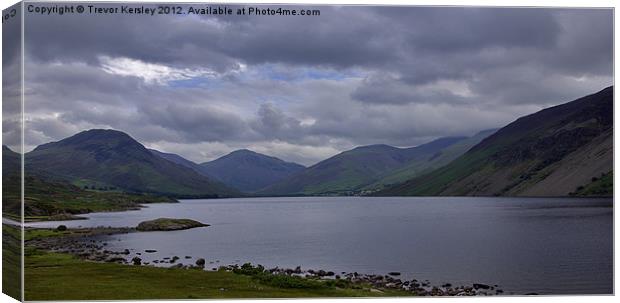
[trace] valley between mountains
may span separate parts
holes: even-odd
[[[471,136],[443,137],[415,147],[403,148],[380,144],[356,147],[307,167],[245,149],[236,151],[210,162],[195,163],[175,154],[149,149],[126,133],[116,130],[93,129],[84,131],[62,140],[41,145],[24,155],[25,162],[26,216],[32,219],[117,209],[132,209],[143,203],[170,201],[182,198],[219,198],[249,196],[362,195],[395,196],[611,196],[613,192],[613,86],[599,92],[519,118],[500,129],[484,130]],[[20,155],[3,146],[3,171],[5,195],[5,213],[15,215],[19,210],[18,194]]]

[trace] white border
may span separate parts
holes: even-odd
[[[115,2],[162,2],[166,3],[181,2],[235,3],[247,3],[282,4],[288,3],[299,4],[337,4],[352,5],[356,4],[369,5],[415,5],[438,6],[517,6],[522,7],[526,6],[537,7],[597,7],[616,8],[616,2],[608,0],[564,0],[560,1],[546,0],[455,0],[448,1],[414,0],[403,1],[393,0],[380,1],[376,0],[357,0],[353,1],[341,0],[298,0],[280,1],[276,0],[266,1],[257,0],[235,1],[218,0],[202,1],[156,0],[143,1],[128,0]],[[488,302],[537,302],[612,302],[616,301],[613,296],[547,296],[543,297],[508,297],[440,298],[376,298],[369,299],[365,298],[359,299],[352,298],[338,299],[319,299],[323,302],[386,302],[390,301],[405,302],[427,302],[431,300],[445,302],[475,302],[484,300]],[[618,27],[614,19],[614,86],[615,84],[615,72],[617,64],[618,50],[616,46]],[[615,223],[615,217],[618,208],[614,206],[614,265],[618,254],[618,241],[615,241],[618,234],[618,227]],[[221,302],[241,301],[248,302],[281,302],[282,298],[275,300],[198,300],[198,301]],[[123,301],[127,302],[156,302],[161,303],[193,301],[197,300],[159,300],[153,301],[141,300],[139,301]],[[614,266],[614,287],[615,291],[619,290],[618,275],[618,267]],[[18,1],[0,0],[0,8],[5,9]],[[0,303],[16,301],[3,294],[0,297]],[[317,299],[293,299],[297,302],[304,303],[316,302]],[[617,192],[619,179],[617,173],[614,176],[614,191]],[[618,107],[614,106],[614,121],[619,111]],[[620,152],[616,148],[613,153],[616,160]],[[618,138],[614,135],[614,147],[618,145]],[[76,0],[66,0],[63,2],[87,2]],[[618,172],[616,162],[613,169]],[[92,301],[70,301],[74,302],[94,302]],[[22,38],[22,53],[24,47]],[[22,70],[22,86],[23,88],[23,74]],[[22,90],[22,107],[23,105],[23,94]],[[0,123],[0,131],[3,129]],[[26,2],[37,2],[32,0]],[[0,83],[2,78],[0,72]],[[616,98],[614,94],[614,104]]]

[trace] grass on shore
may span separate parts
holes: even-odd
[[[65,236],[77,233],[73,230],[71,230],[59,231],[55,229],[42,229],[36,228],[38,229],[26,229],[24,235],[24,240],[27,241],[35,239],[53,237]]]
[[[44,180],[40,177],[26,176],[25,180],[24,215],[25,221],[37,221],[77,219],[76,215],[94,212],[119,211],[138,209],[141,204],[168,202],[176,202],[178,200],[168,197],[149,194],[125,193],[114,191],[107,192],[86,190],[65,182]],[[21,219],[20,178],[15,176],[7,176],[3,182],[3,216],[19,221]]]
[[[280,287],[267,284],[251,276],[224,271],[211,272],[194,269],[180,269],[122,265],[113,263],[102,263],[79,260],[71,255],[45,252],[28,249],[25,264],[25,300],[87,300],[148,299],[196,299],[219,298],[282,298],[305,297],[357,297],[380,296],[403,296],[412,294],[402,291],[371,292],[368,288],[357,289],[349,288],[344,289],[335,287],[326,283],[324,287],[304,288]]]
[[[21,300],[21,230],[13,226],[6,224],[2,224],[2,292],[17,300]]]

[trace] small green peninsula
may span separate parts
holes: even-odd
[[[206,227],[211,225],[205,224],[194,220],[188,219],[161,218],[160,218],[152,220],[142,222],[135,228],[139,231],[167,231],[182,230],[200,227]]]

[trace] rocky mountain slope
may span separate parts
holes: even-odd
[[[613,87],[608,87],[600,92],[520,118],[485,139],[466,153],[449,164],[432,172],[412,179],[404,183],[379,192],[378,195],[419,195],[512,196],[565,196],[583,193],[583,189],[595,186],[599,189],[596,195],[612,195],[611,186],[605,193],[595,183],[602,183],[601,179],[609,183],[613,168]]]

